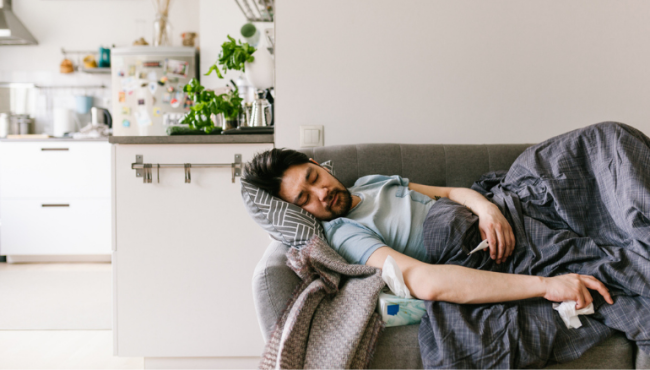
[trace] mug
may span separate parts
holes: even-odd
[[[84,114],[88,113],[93,104],[93,100],[92,96],[77,96],[75,97],[76,101],[76,112],[80,114]]]

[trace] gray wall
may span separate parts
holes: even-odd
[[[276,87],[277,109],[276,147],[299,147],[299,125],[325,125],[325,145],[379,142],[419,143],[527,143],[538,142],[563,132],[605,120],[616,120],[630,124],[650,134],[650,1],[642,0],[360,0],[297,1],[293,0],[276,0]]]

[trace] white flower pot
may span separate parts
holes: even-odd
[[[254,62],[250,63],[245,63],[245,75],[251,85],[258,89],[264,89],[273,87],[274,61],[267,49],[262,48],[257,50],[252,54],[255,58]]]

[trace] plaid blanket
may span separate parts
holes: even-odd
[[[300,369],[304,368],[317,369],[361,369],[369,366],[380,333],[384,327],[380,316],[375,311],[379,293],[385,284],[381,277],[381,270],[369,266],[349,264],[323,240],[314,236],[307,245],[300,249],[291,248],[287,254],[288,264],[303,281],[294,294],[275,327],[265,348],[259,369]]]
[[[525,275],[554,276],[569,273],[592,275],[607,285],[615,303],[609,306],[597,292],[592,291],[596,313],[590,316],[580,316],[583,327],[568,330],[548,300],[532,299],[499,304],[463,305],[440,302],[427,302],[427,313],[421,322],[419,340],[424,368],[541,368],[551,363],[572,361],[617,330],[624,332],[650,355],[650,221],[650,139],[641,132],[625,124],[605,122],[566,133],[529,148],[519,156],[509,170],[485,174],[472,187],[497,205],[512,226],[516,241],[515,252],[506,262],[498,265],[485,253],[468,254],[480,241],[477,217],[464,207],[446,199],[437,200],[424,223],[424,239],[431,263],[459,265],[484,270]]]

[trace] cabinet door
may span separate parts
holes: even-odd
[[[254,153],[272,148],[272,144],[201,144],[197,145],[114,145],[113,159],[114,183],[114,250],[113,257],[114,279],[114,318],[115,354],[121,356],[166,357],[184,357],[261,356],[263,341],[253,304],[252,279],[254,268],[269,242],[269,237],[246,212],[240,193],[239,178],[232,184],[231,168],[191,169],[191,183],[185,183],[184,169],[160,169],[160,183],[154,168],[153,183],[144,184],[131,168],[136,155],[143,155],[144,163],[232,163],[236,153],[242,155],[244,162],[250,160]]]
[[[3,216],[1,237],[2,253],[6,255],[82,255],[105,254],[111,253],[110,242],[110,199],[66,198],[28,198],[26,199],[2,199],[0,207]]]
[[[110,144],[105,141],[95,141],[77,142],[52,140],[39,142],[0,142],[0,188],[2,192],[2,198],[30,198],[43,197],[72,198],[110,198]]]

